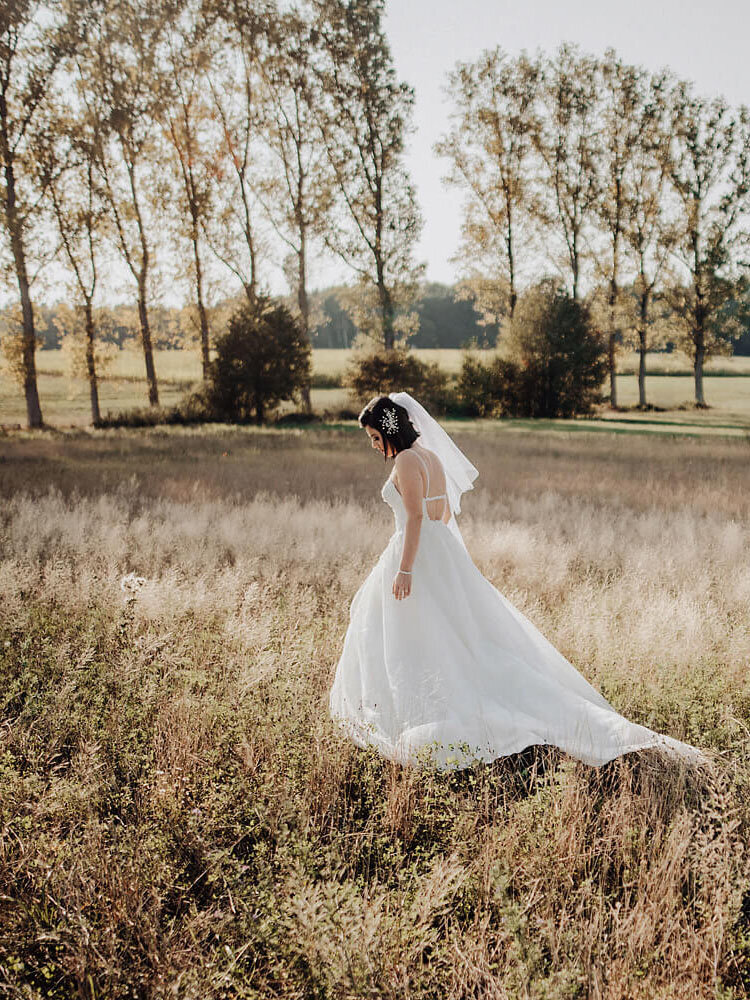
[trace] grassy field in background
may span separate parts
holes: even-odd
[[[360,430],[197,427],[126,431],[23,432],[0,440],[0,733],[0,881],[0,991],[19,998],[180,997],[196,1000],[299,1000],[306,997],[396,1000],[575,1000],[742,1000],[750,994],[750,465],[746,441],[586,434],[506,434],[496,421],[452,426],[457,442],[481,471],[474,489],[462,499],[461,529],[476,565],[625,716],[708,750],[712,767],[694,774],[648,750],[594,769],[542,747],[452,776],[410,771],[354,747],[330,723],[326,701],[355,593],[394,529],[379,490],[388,470]],[[145,580],[132,602],[120,585],[129,572]]]
[[[201,373],[200,357],[197,351],[156,350],[155,365],[160,379],[166,383],[174,382],[184,384],[200,379]],[[144,365],[142,355],[134,349],[116,352],[106,370],[107,377],[143,380]],[[352,353],[343,349],[313,350],[313,372],[318,375],[341,376]],[[648,356],[647,367],[652,373],[677,374],[690,374],[690,366],[685,356],[674,354],[652,354]],[[423,361],[435,361],[445,370],[453,374],[459,372],[464,351],[457,349],[414,349],[414,353]],[[719,372],[731,375],[750,375],[750,357],[736,356],[710,359],[706,365],[706,373]],[[62,350],[39,351],[37,358],[38,372],[46,374],[65,374],[67,362]],[[634,352],[621,352],[617,369],[622,372],[636,373],[638,365],[638,355]],[[494,352],[486,351],[488,356]]]
[[[705,395],[711,409],[697,412],[692,405],[694,394],[693,378],[686,360],[676,355],[651,355],[648,364],[647,391],[649,403],[664,410],[643,412],[632,409],[616,412],[603,407],[597,421],[585,421],[590,428],[693,434],[744,434],[750,432],[750,357],[715,358],[706,366]],[[90,418],[87,386],[83,380],[68,377],[66,359],[61,351],[43,351],[38,353],[39,388],[45,421],[53,426],[87,426]],[[118,352],[108,366],[99,388],[102,414],[143,407],[148,402],[142,357],[133,350]],[[160,401],[167,407],[175,402],[201,378],[199,354],[189,351],[156,351],[155,362],[160,382]],[[0,374],[0,425],[25,425],[25,405],[21,392],[8,376]],[[618,378],[619,404],[624,407],[633,407],[638,399],[635,353],[622,353]],[[334,379],[342,374],[350,353],[343,350],[318,350],[313,352],[314,374]],[[320,413],[351,406],[345,390],[338,388],[312,390],[313,408]],[[460,369],[462,352],[458,350],[434,351],[417,349],[416,353],[425,360],[435,360],[446,370],[454,374]],[[544,424],[525,421],[503,421],[507,429],[541,428]],[[581,420],[561,422],[575,428]],[[283,410],[295,409],[290,403]]]

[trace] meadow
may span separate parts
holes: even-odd
[[[605,404],[594,419],[556,422],[550,426],[576,427],[584,423],[587,429],[628,432],[737,435],[750,434],[750,357],[715,357],[706,364],[705,393],[710,409],[697,411],[693,405],[694,393],[693,377],[687,359],[679,354],[650,354],[647,363],[647,399],[656,409],[644,412],[635,408],[638,399],[637,372],[638,361],[636,353],[623,351],[620,357],[617,376],[619,411],[611,411]],[[39,389],[45,421],[53,427],[86,427],[90,422],[90,408],[87,385],[83,379],[70,377],[66,354],[58,349],[38,352]],[[100,385],[100,404],[103,415],[145,407],[148,398],[142,357],[134,348],[115,352],[104,369]],[[313,409],[320,415],[332,415],[353,405],[346,391],[338,386],[352,352],[344,350],[313,350],[313,369],[316,386],[311,393]],[[189,350],[156,350],[155,363],[160,385],[160,403],[171,406],[200,382],[200,360],[197,352]],[[0,426],[13,427],[26,424],[25,402],[19,388],[8,375],[0,374]],[[425,361],[435,361],[452,376],[460,370],[463,351],[417,349],[413,352]],[[550,424],[506,421],[507,428],[527,429],[544,427]],[[281,413],[298,408],[291,402],[282,404]]]
[[[0,437],[0,645],[2,730],[0,804],[0,992],[18,998],[406,998],[736,1000],[750,995],[750,453],[746,438],[568,432],[505,433],[497,423],[455,426],[456,440],[481,471],[474,491],[463,498],[462,532],[477,566],[627,717],[706,749],[711,765],[696,771],[647,750],[594,769],[544,747],[452,775],[402,768],[348,743],[327,717],[327,697],[348,620],[349,603],[393,530],[378,491],[388,471],[356,427],[293,430],[221,427],[131,431],[18,432]],[[131,592],[120,584],[132,572],[144,581]]]

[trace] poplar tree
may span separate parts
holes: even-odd
[[[223,44],[213,52],[210,64],[206,66],[205,79],[220,137],[219,146],[223,156],[224,166],[218,176],[216,202],[219,207],[204,223],[204,232],[211,251],[240,283],[251,306],[255,304],[260,294],[260,263],[269,253],[258,222],[259,151],[262,146],[263,121],[258,65],[265,42],[268,25],[274,14],[267,4],[236,1],[209,5],[227,29]]]
[[[599,195],[597,157],[600,145],[598,106],[597,68],[595,60],[579,52],[576,47],[564,44],[559,49],[553,59],[545,63],[539,124],[534,136],[536,149],[542,165],[538,189],[540,197],[536,204],[536,213],[542,225],[561,238],[570,274],[571,291],[574,299],[581,298],[583,271],[588,249],[587,241],[597,230]]]
[[[370,328],[388,351],[395,346],[397,310],[413,300],[424,268],[413,263],[414,249],[423,224],[413,187],[404,163],[404,141],[410,126],[414,101],[413,88],[397,79],[390,48],[382,25],[384,0],[315,0],[316,26],[321,42],[322,56],[318,70],[322,89],[318,127],[334,177],[339,212],[325,232],[325,244],[359,276],[361,287],[357,292],[360,308],[369,291],[374,297]],[[360,311],[359,323],[367,321]]]
[[[162,184],[163,156],[157,125],[170,98],[167,78],[163,68],[166,57],[165,32],[177,9],[171,0],[157,3],[146,0],[131,2],[111,0],[99,21],[87,51],[82,76],[90,90],[85,98],[89,107],[101,100],[107,129],[100,147],[99,168],[107,198],[115,243],[136,284],[139,322],[150,404],[157,407],[159,400],[149,315],[152,275],[158,231],[154,216]]]
[[[72,275],[77,303],[68,321],[70,337],[82,330],[84,342],[83,361],[89,389],[92,423],[97,426],[101,418],[99,400],[96,355],[96,328],[93,303],[97,288],[107,212],[106,197],[97,168],[102,127],[101,109],[58,104],[48,130],[35,147],[36,169],[47,191],[64,261]]]
[[[75,51],[95,12],[95,6],[78,0],[39,2],[32,0],[14,0],[0,6],[0,224],[8,238],[14,276],[18,286],[21,311],[20,341],[16,347],[18,373],[24,389],[28,427],[42,427],[43,421],[36,375],[36,336],[31,291],[30,263],[38,256],[33,249],[38,238],[34,230],[40,219],[40,203],[47,192],[34,181],[35,163],[31,152],[39,129],[45,127],[44,116],[47,103],[54,89],[59,71],[70,54]]]
[[[603,277],[607,285],[607,349],[611,408],[617,408],[616,359],[620,290],[626,246],[625,233],[629,175],[629,168],[648,128],[652,110],[646,101],[645,88],[646,75],[642,69],[623,63],[613,50],[609,49],[597,68],[601,84],[601,122],[599,162],[600,175],[598,186],[599,199],[597,205],[600,226],[606,242],[606,253],[601,255]]]
[[[534,134],[539,128],[536,107],[541,74],[540,63],[523,54],[513,61],[499,48],[485,51],[474,63],[458,63],[450,74],[447,90],[453,101],[449,130],[435,146],[435,151],[450,161],[450,171],[445,181],[466,193],[462,231],[462,244],[457,259],[494,277],[498,287],[508,289],[505,298],[507,312],[512,320],[518,296],[519,254],[531,207],[533,172]],[[486,305],[482,297],[483,284],[478,284],[473,295],[481,309]]]
[[[669,157],[670,178],[680,204],[675,252],[688,278],[688,285],[676,292],[681,293],[686,329],[685,344],[693,364],[696,405],[706,407],[703,386],[704,360],[720,349],[726,340],[726,330],[719,321],[722,308],[733,291],[732,268],[750,245],[748,222],[750,214],[750,112],[745,106],[733,112],[722,97],[709,100],[694,94],[690,83],[680,82],[673,90],[671,104],[671,127],[674,138]]]
[[[311,26],[300,10],[293,9],[277,19],[269,31],[269,44],[259,65],[261,80],[261,98],[266,108],[263,133],[266,146],[270,153],[270,163],[260,187],[262,203],[276,232],[290,252],[289,282],[296,293],[297,313],[304,336],[310,339],[311,304],[308,289],[310,244],[315,235],[323,233],[330,217],[332,187],[327,158],[318,138],[317,107],[320,96],[313,68],[314,50],[311,39]],[[311,409],[309,384],[302,392],[306,410]]]
[[[177,192],[167,191],[167,198],[178,206],[176,227],[181,237],[189,243],[191,254],[191,277],[197,314],[203,378],[208,378],[210,359],[209,326],[205,297],[204,232],[217,211],[216,189],[221,170],[219,146],[210,103],[205,94],[205,74],[214,52],[215,36],[199,3],[188,2],[175,29],[168,32],[168,52],[167,67],[174,99],[165,103],[162,113],[163,129],[173,153],[172,161],[177,177]]]
[[[665,272],[673,247],[675,235],[670,217],[669,158],[671,131],[668,116],[668,75],[658,74],[651,77],[647,85],[644,104],[638,111],[644,126],[639,132],[627,165],[623,222],[623,236],[634,263],[636,275],[633,289],[636,297],[636,316],[634,322],[639,358],[638,383],[640,408],[646,408],[646,354],[649,347],[649,336],[653,327],[652,306],[655,292]]]

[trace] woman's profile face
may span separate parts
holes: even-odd
[[[367,425],[365,429],[371,442],[371,446],[382,454],[385,454],[384,449],[384,445],[381,433],[376,429]]]

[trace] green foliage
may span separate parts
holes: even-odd
[[[453,404],[454,396],[448,384],[448,375],[440,369],[436,362],[423,362],[407,349],[395,348],[389,351],[381,351],[355,356],[344,374],[343,382],[358,403],[364,403],[374,395],[386,394],[392,391],[407,391],[418,397],[433,413],[442,414]]]
[[[510,348],[520,367],[521,401],[522,415],[537,417],[568,417],[592,412],[594,404],[601,401],[601,386],[607,371],[604,344],[592,326],[588,308],[551,283],[545,281],[522,298],[510,328]]]
[[[230,319],[229,330],[216,341],[216,358],[210,363],[206,397],[209,411],[216,417],[232,421],[253,421],[260,425],[282,400],[292,400],[309,381],[311,369],[311,351],[309,343],[297,321],[285,306],[273,304],[268,298],[260,298],[256,305],[244,304]]]
[[[467,416],[486,418],[514,414],[518,408],[516,401],[519,374],[517,366],[506,360],[495,356],[489,364],[485,364],[471,353],[467,353],[464,357],[461,371],[457,381],[457,395],[461,412]]]
[[[602,398],[601,387],[607,371],[604,345],[592,327],[588,308],[551,282],[543,282],[521,299],[509,328],[508,344],[510,359],[497,358],[487,367],[470,355],[466,355],[458,384],[458,397],[470,415],[483,416],[557,417],[568,418],[578,414],[588,414]]]

